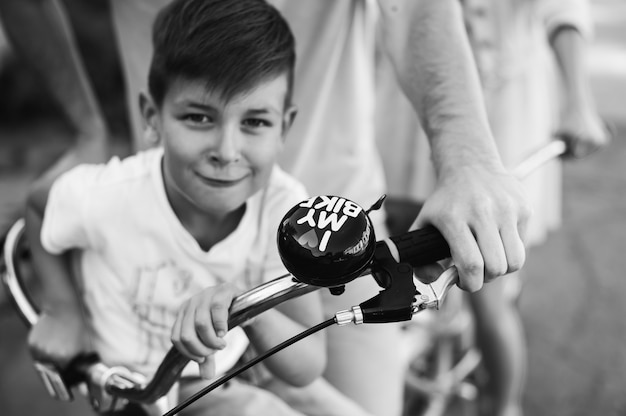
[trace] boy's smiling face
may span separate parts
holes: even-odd
[[[274,79],[262,82],[255,88],[225,101],[219,91],[207,89],[202,81],[177,80],[170,85],[159,110],[148,98],[142,98],[142,110],[148,125],[148,134],[156,134],[164,148],[163,172],[166,191],[171,202],[180,215],[185,213],[187,207],[218,218],[241,207],[249,197],[265,186],[282,147],[285,135],[295,114],[294,107],[285,108],[286,96],[288,88],[287,75],[283,74]]]

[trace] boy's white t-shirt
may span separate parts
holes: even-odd
[[[82,165],[61,176],[52,187],[46,208],[41,235],[42,244],[50,253],[60,253],[73,248],[81,248],[80,269],[84,288],[84,296],[93,332],[94,346],[103,362],[109,365],[123,365],[150,377],[172,345],[170,340],[171,330],[180,304],[204,288],[223,282],[237,282],[244,290],[287,273],[276,249],[276,233],[281,219],[290,208],[307,197],[304,187],[277,167],[273,170],[268,186],[248,199],[245,212],[237,228],[223,240],[205,252],[181,224],[167,200],[161,170],[163,150],[159,148],[141,152],[123,160],[115,158],[105,165]],[[249,342],[243,332],[230,331],[227,340],[228,346],[216,356],[218,369],[226,370],[236,362]]]

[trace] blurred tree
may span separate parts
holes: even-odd
[[[109,4],[107,0],[63,0],[67,9],[82,57],[112,131],[115,136],[127,136],[126,105],[124,98],[124,84],[119,64],[118,55],[110,20]],[[62,114],[35,72],[16,55],[11,53],[10,46],[2,58],[3,62],[0,66],[0,90],[3,98],[0,102],[0,123],[7,125],[19,125],[25,121],[31,122],[35,119],[63,119]]]

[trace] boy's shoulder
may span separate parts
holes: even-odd
[[[140,181],[150,177],[154,172],[162,156],[162,149],[154,148],[156,149],[145,150],[124,158],[114,157],[107,162],[102,164],[92,164],[80,165],[70,171],[74,178],[88,184],[95,189],[100,189]]]
[[[286,193],[293,194],[300,194],[306,197],[307,193],[303,184],[293,176],[283,170],[277,165],[275,165],[272,171],[267,188],[271,194],[282,194]]]
[[[308,198],[308,194],[303,184],[295,178],[276,165],[273,169],[267,184],[263,191],[255,195],[252,200],[258,201],[263,208],[263,212],[270,212],[270,215],[282,215],[296,204]]]

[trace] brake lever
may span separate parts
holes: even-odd
[[[416,300],[413,305],[413,314],[425,309],[432,309],[439,310],[441,307],[446,296],[451,288],[457,285],[458,281],[458,271],[455,265],[445,270],[434,282],[427,284],[422,282],[416,277],[414,277],[414,284],[418,293]]]

